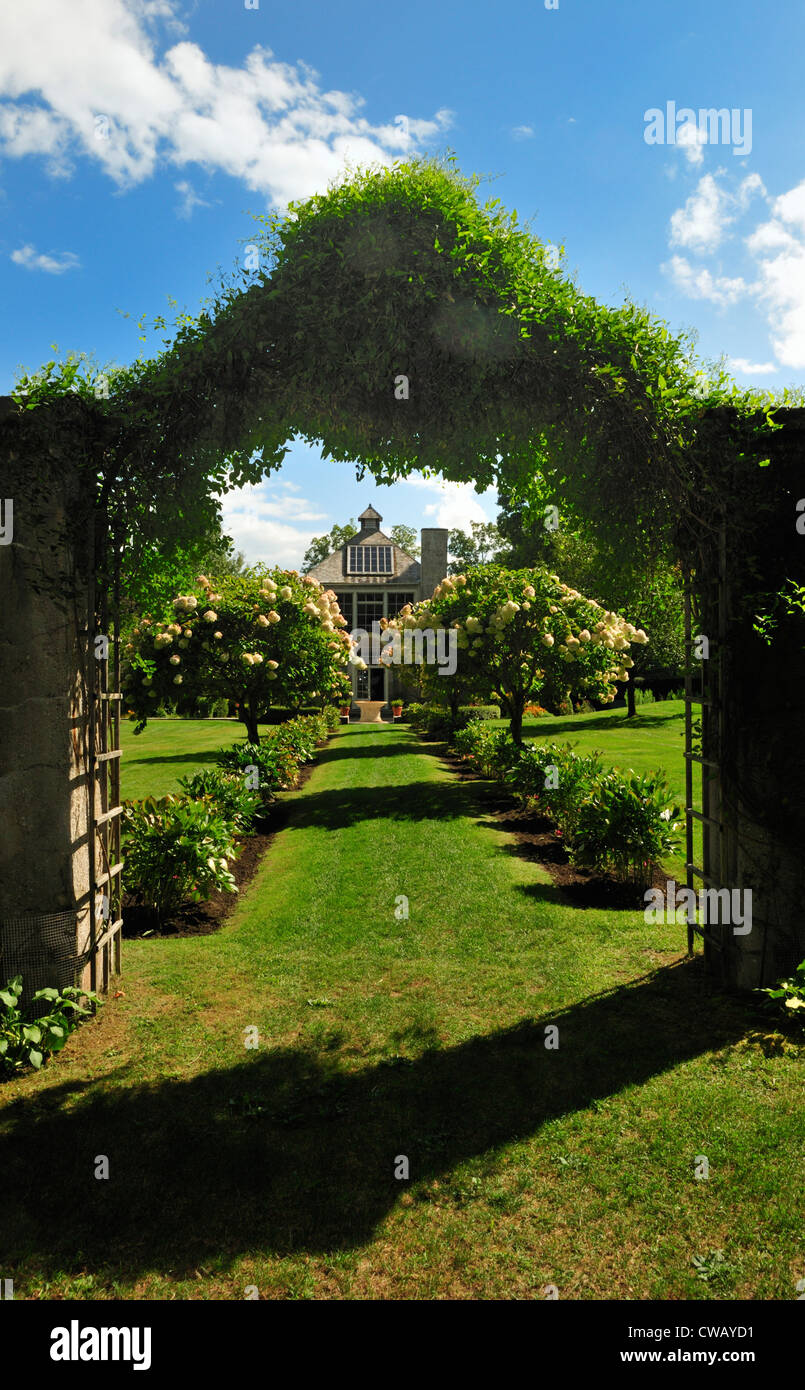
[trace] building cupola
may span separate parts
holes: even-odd
[[[359,517],[358,519],[361,524],[361,533],[378,532],[382,519],[381,515],[370,505]]]

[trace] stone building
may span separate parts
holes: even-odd
[[[311,569],[309,574],[335,592],[349,632],[358,628],[371,633],[373,622],[396,615],[403,606],[431,596],[435,588],[447,574],[448,530],[443,528],[421,528],[421,560],[415,560],[379,529],[383,517],[370,505],[359,517],[361,529],[341,547]],[[373,663],[364,670],[352,668],[353,698],[359,706],[371,704],[377,707],[391,698],[399,688],[399,671]]]

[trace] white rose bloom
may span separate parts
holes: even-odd
[[[276,611],[272,609],[267,616],[269,623],[274,624],[278,623],[280,620],[280,615]]]
[[[177,685],[181,684],[184,678],[180,675],[178,675],[173,678],[173,683]]]
[[[263,658],[262,654],[258,653],[254,653],[252,656],[252,660],[253,664],[258,664],[258,665],[263,663]]]
[[[283,599],[288,600],[292,599],[293,593],[291,587],[286,585],[280,589],[280,595]]]
[[[214,639],[221,640],[223,635],[221,631],[215,631],[213,635]],[[206,642],[204,645],[207,646]]]
[[[535,598],[536,594],[534,587],[530,585],[525,587],[524,592],[527,598],[531,599]]]
[[[204,620],[211,623],[216,621],[218,616],[216,612],[212,609],[208,609],[203,615]]]
[[[181,658],[177,655],[173,654],[170,659],[170,664],[175,666],[180,664]]]
[[[541,639],[541,643],[547,647],[553,646],[555,641],[554,636],[549,632],[547,632],[542,635]]]
[[[270,624],[268,619],[264,614],[260,614],[257,619],[257,623],[262,627],[266,627]]]
[[[242,656],[243,661],[250,666],[253,665],[254,660],[253,656],[249,653],[243,653]]]
[[[278,668],[279,663],[275,660],[268,660],[267,667],[273,670],[279,669]]]

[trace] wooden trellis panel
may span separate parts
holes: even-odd
[[[120,741],[121,717],[119,620],[120,549],[117,537],[111,537],[105,516],[99,514],[94,519],[94,570],[90,581],[87,677],[88,720],[88,784],[89,806],[88,844],[90,889],[89,988],[102,994],[121,970],[122,886],[120,767],[121,752]]]
[[[732,883],[726,858],[728,841],[722,820],[721,770],[724,752],[723,724],[727,605],[726,562],[726,526],[721,524],[718,534],[713,578],[698,576],[701,599],[700,632],[694,636],[692,584],[688,574],[685,592],[685,739],[686,887],[698,895],[700,887],[719,889]],[[702,937],[709,973],[725,979],[728,925],[720,921],[703,923],[689,921],[687,937],[688,953],[692,955],[696,936]],[[702,864],[695,864],[694,829],[697,823],[702,825]],[[698,636],[707,636],[709,647],[706,659],[695,659],[693,652]],[[700,806],[694,805],[694,763],[701,767]],[[701,709],[697,729],[694,718],[694,706]]]

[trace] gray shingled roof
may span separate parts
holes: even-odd
[[[309,575],[329,587],[346,584],[373,587],[396,587],[418,585],[421,581],[421,565],[393,542],[390,538],[380,531],[373,531],[360,538],[356,536],[309,571]],[[382,544],[390,545],[393,550],[393,573],[378,575],[348,574],[346,567],[346,550],[348,544]]]

